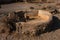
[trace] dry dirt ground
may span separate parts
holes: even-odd
[[[53,15],[57,17],[54,19],[54,25],[46,29],[47,31],[46,32],[41,34],[37,36],[31,37],[27,36],[29,37],[23,37],[21,34],[17,33],[16,34],[14,33],[8,36],[7,34],[0,34],[0,40],[60,40],[60,14],[56,13],[58,14],[55,14]],[[35,3],[27,3],[29,4],[25,3],[12,3],[14,4],[9,4],[1,5],[0,12],[0,16],[6,15],[3,13],[7,13],[18,10],[30,10],[30,7],[34,7],[35,10],[41,9],[42,7],[47,6],[48,6],[48,5],[53,7],[57,7],[60,12],[59,8],[60,10],[60,5],[58,5],[55,3],[46,3],[42,4],[38,3],[39,4]],[[14,36],[13,37],[13,35],[14,35]]]

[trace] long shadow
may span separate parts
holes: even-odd
[[[53,16],[53,20],[51,22],[47,27],[45,30],[45,32],[49,32],[54,31],[58,29],[60,29],[60,20],[55,16]]]
[[[50,32],[52,32],[53,30],[53,32],[57,30],[58,29],[60,29],[60,20],[55,16],[54,15],[52,20],[48,25],[45,30],[41,33],[41,30],[40,29],[36,32],[37,36],[38,36],[45,33]]]

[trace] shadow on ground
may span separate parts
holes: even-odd
[[[60,29],[60,20],[55,16],[53,16],[53,20],[52,20],[51,24],[49,24],[47,28],[46,27],[45,32],[49,32],[54,31],[58,29]]]
[[[60,29],[60,20],[55,16],[53,16],[53,19],[50,24],[49,23],[45,30],[44,30],[41,34],[39,30],[37,33],[37,37],[38,36],[45,33],[50,32],[52,32],[53,30],[53,32],[57,30],[58,29]]]

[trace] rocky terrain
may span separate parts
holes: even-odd
[[[57,4],[57,3],[43,3],[41,4],[41,3],[13,3],[13,4],[5,4],[5,5],[1,5],[1,8],[0,8],[0,40],[60,40],[60,4]],[[49,22],[44,22],[43,24],[42,21],[40,21],[40,19],[37,18],[37,19],[29,19],[27,18],[27,20],[26,19],[22,19],[23,20],[19,19],[20,16],[22,18],[22,16],[24,17],[22,14],[23,14],[23,12],[19,12],[22,13],[22,14],[19,15],[19,14],[15,13],[15,12],[21,11],[21,10],[25,12],[26,11],[29,11],[25,13],[29,13],[29,12],[32,13],[33,10],[33,15],[34,15],[34,13],[36,13],[36,11],[35,10],[46,10],[46,11],[49,11],[52,17],[51,18],[52,18],[52,20],[50,20]],[[43,29],[42,27],[47,27]],[[45,18],[45,17],[42,17],[42,18]],[[34,18],[36,17],[34,16]],[[22,15],[22,16],[21,15]],[[44,20],[43,21],[44,21]],[[41,23],[41,24],[40,23]],[[27,31],[26,31],[27,30]]]

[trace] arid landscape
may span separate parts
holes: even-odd
[[[35,3],[21,2],[16,2],[16,3],[2,4],[1,3],[0,12],[0,40],[60,40],[60,3],[55,3],[57,2],[53,3],[43,3],[45,2],[41,3]]]

